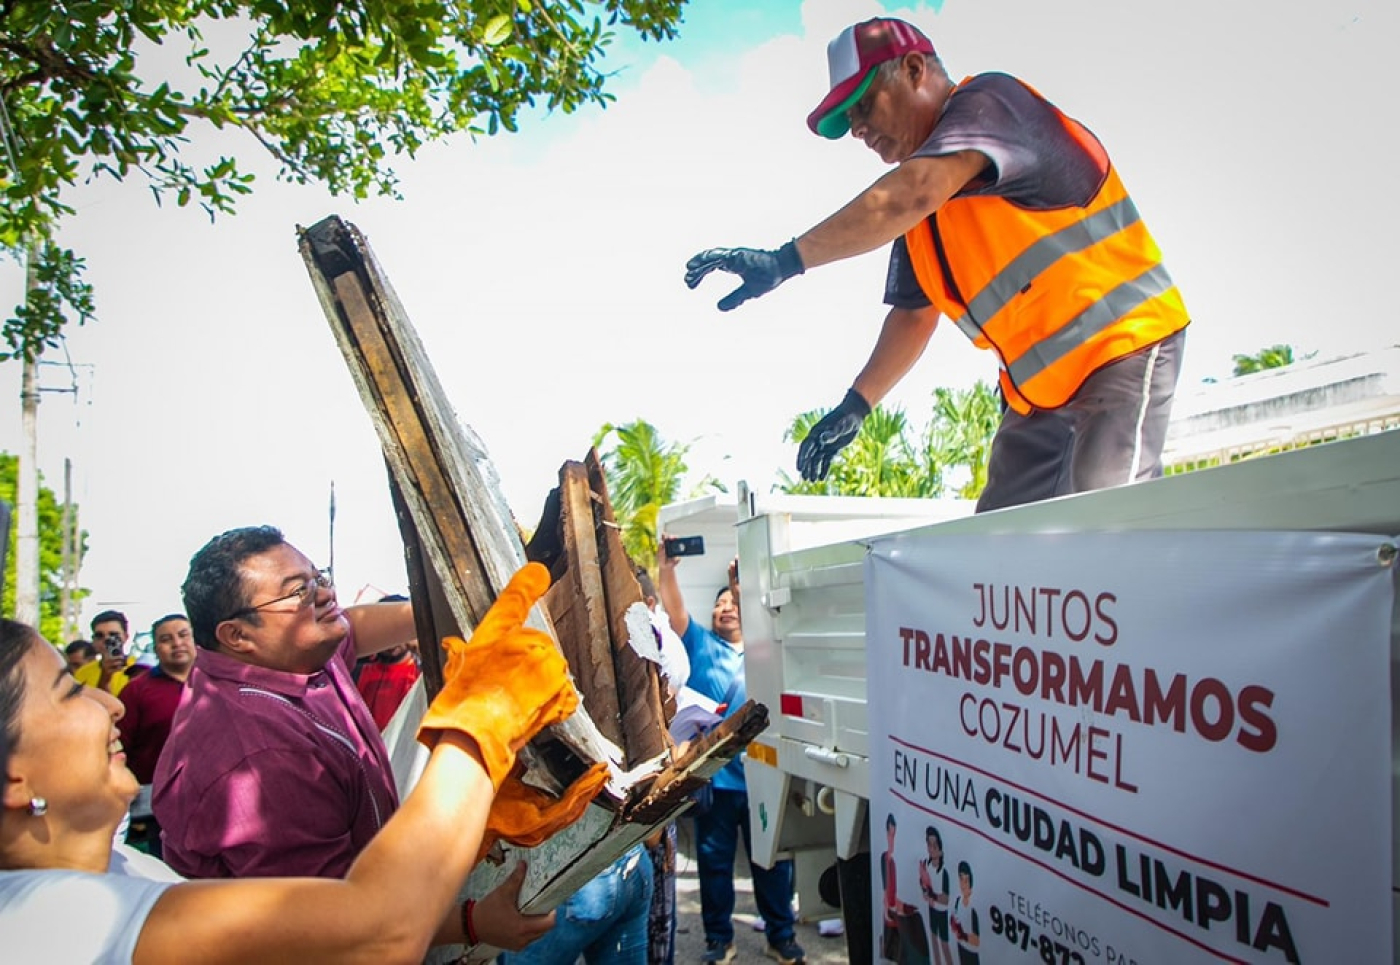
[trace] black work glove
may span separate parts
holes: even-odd
[[[797,468],[802,478],[810,482],[820,481],[826,477],[834,457],[855,438],[871,408],[864,398],[853,389],[849,389],[841,403],[816,423],[801,443],[797,459]]]
[[[717,268],[740,276],[744,284],[716,303],[720,311],[729,311],[750,299],[767,293],[792,276],[802,274],[805,269],[794,240],[775,250],[763,250],[747,248],[715,248],[704,251],[691,258],[686,265],[685,284],[694,290],[705,276]]]

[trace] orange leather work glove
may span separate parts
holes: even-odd
[[[494,800],[487,820],[478,859],[487,854],[499,839],[524,847],[534,847],[577,820],[606,783],[608,772],[606,764],[598,763],[583,774],[557,799],[522,782],[517,768],[500,788]]]
[[[523,625],[528,612],[550,584],[549,571],[539,563],[530,563],[515,574],[466,643],[452,636],[442,642],[447,654],[443,688],[431,703],[416,733],[419,741],[432,749],[444,730],[455,730],[470,736],[479,747],[484,767],[498,791],[513,769],[518,751],[543,728],[566,719],[577,708],[578,698],[569,677],[565,659],[547,634]]]

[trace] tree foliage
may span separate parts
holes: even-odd
[[[1231,357],[1234,365],[1233,376],[1239,376],[1250,374],[1272,368],[1282,367],[1291,364],[1295,361],[1294,348],[1290,345],[1282,343],[1260,349],[1255,355],[1236,354]],[[1310,358],[1311,354],[1304,357]]]
[[[595,435],[592,445],[599,450],[614,514],[620,527],[623,546],[635,562],[651,570],[657,549],[659,509],[677,500],[689,469],[686,458],[690,448],[688,444],[666,442],[653,425],[642,419],[621,425],[604,424]],[[699,495],[708,491],[724,491],[723,484],[707,474],[687,495]]]
[[[38,357],[44,347],[56,347],[65,324],[71,319],[82,325],[92,318],[95,312],[92,287],[83,280],[84,261],[68,249],[41,240],[31,244],[26,253],[28,261],[27,268],[33,282],[28,291],[25,303],[16,307],[13,315],[5,319],[0,335],[12,351],[0,351],[0,361],[27,353],[30,358]]]
[[[62,537],[63,505],[50,488],[40,485],[38,507],[40,592],[40,633],[51,642],[60,645],[68,642],[62,639],[61,587],[62,583]],[[3,612],[11,616],[15,611],[16,581],[16,525],[12,517],[6,554],[3,590]],[[12,506],[16,503],[18,458],[12,454],[0,453],[0,499]],[[86,532],[79,531],[76,542],[75,554],[80,560],[86,548]],[[89,590],[79,589],[72,593],[75,603],[88,596]]]
[[[810,483],[781,472],[779,490],[790,493],[925,498],[955,496],[974,500],[984,488],[991,441],[1000,419],[1000,404],[993,388],[981,382],[966,390],[935,389],[929,422],[921,429],[911,424],[904,411],[877,405],[865,421],[858,435],[833,461],[826,479]],[[823,414],[819,409],[796,416],[785,437],[800,444]],[[965,475],[966,481],[953,485]]]
[[[1001,403],[996,391],[989,385],[979,382],[968,390],[955,391],[940,387],[935,390],[933,416],[926,437],[929,441],[928,460],[945,471],[950,468],[961,467],[966,469],[968,479],[952,494],[965,499],[976,499],[985,488],[992,440],[1001,421]]]
[[[67,188],[92,177],[142,178],[158,203],[197,204],[212,216],[233,211],[238,198],[251,192],[253,178],[233,156],[196,160],[188,145],[201,128],[240,130],[276,161],[280,178],[297,183],[320,182],[338,195],[398,194],[392,159],[413,155],[425,143],[460,131],[475,136],[516,130],[523,110],[535,105],[566,112],[609,101],[601,59],[619,26],[656,41],[674,36],[684,0],[297,0],[133,0],[117,3],[10,0],[0,7],[0,133],[5,143],[0,154],[0,246],[13,251],[44,248],[62,219],[75,213],[63,198]],[[36,354],[64,325],[64,291],[54,286],[52,299],[5,323],[10,354]],[[46,257],[69,263],[68,278],[77,279],[82,262],[61,250]],[[66,312],[80,322],[91,314],[69,300]]]

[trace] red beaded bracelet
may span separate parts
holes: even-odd
[[[462,928],[467,940],[468,945],[477,945],[479,942],[472,924],[472,912],[473,908],[476,903],[474,899],[468,899],[461,905],[460,912]]]

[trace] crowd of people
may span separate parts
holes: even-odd
[[[570,714],[577,700],[556,647],[522,622],[550,580],[535,563],[519,572],[468,642],[449,640],[444,682],[417,731],[432,756],[415,789],[400,801],[381,733],[418,677],[412,605],[403,597],[341,608],[326,574],[271,526],[217,535],[194,555],[182,589],[183,609],[154,621],[150,658],[131,660],[127,616],[111,609],[92,618],[90,639],[50,647],[31,626],[0,620],[0,768],[7,779],[0,825],[0,935],[34,961],[165,962],[322,958],[351,962],[417,961],[432,944],[485,944],[504,949],[506,965],[671,965],[675,958],[675,827],[629,850],[550,915],[523,915],[517,907],[524,866],[478,903],[457,896],[485,841],[524,830],[543,838],[576,819],[606,778],[599,764],[549,807],[494,809],[496,794],[519,796],[515,753],[540,729]],[[699,252],[685,267],[690,288],[717,270],[742,282],[718,304],[726,312],[813,268],[890,245],[885,326],[844,398],[802,440],[796,466],[805,480],[821,480],[872,409],[916,363],[942,315],[998,357],[1003,410],[978,511],[1156,476],[1189,316],[1108,154],[1092,133],[1018,78],[992,72],[952,81],[925,34],[905,21],[881,17],[847,27],[827,48],[831,87],[807,121],[821,137],[857,136],[894,169],[837,212],[778,249],[718,248]],[[693,617],[675,576],[679,561],[660,550],[656,560],[657,640],[675,687],[687,686],[730,714],[746,701],[738,574],[716,593],[707,627]],[[950,930],[962,961],[976,961],[981,934],[965,861],[951,884],[934,827],[918,872],[930,924],[897,896],[893,815],[883,869],[887,961],[951,961]],[[735,856],[751,837],[743,763],[738,758],[720,771],[692,817],[708,965],[734,960]],[[791,862],[762,866],[749,862],[770,958],[798,965]]]
[[[255,937],[236,934],[253,923],[247,911],[214,916],[222,889],[189,890],[193,881],[225,882],[228,901],[250,902],[275,918],[279,902],[303,894],[325,913],[324,925],[383,891],[365,872],[404,874],[403,888],[437,912],[429,921],[420,912],[371,941],[362,926],[349,932],[366,942],[347,961],[449,944],[484,944],[505,950],[501,965],[674,965],[676,929],[676,828],[670,825],[629,850],[549,915],[524,915],[518,907],[524,864],[480,902],[451,902],[481,848],[451,850],[438,874],[406,871],[409,841],[440,857],[427,832],[443,822],[441,802],[413,802],[440,793],[464,806],[462,834],[480,843],[504,832],[489,799],[515,774],[513,753],[539,728],[564,716],[574,694],[550,639],[519,624],[549,580],[538,565],[522,570],[466,646],[448,656],[444,686],[420,724],[419,739],[435,749],[420,784],[401,803],[381,733],[419,676],[412,604],[402,596],[342,608],[327,575],[271,525],[221,533],[193,555],[182,589],[183,612],[168,613],[151,624],[149,656],[132,657],[128,617],[111,609],[91,619],[91,639],[51,647],[23,623],[0,624],[0,726],[8,784],[0,830],[0,930],[45,961],[185,961],[219,943],[217,959],[346,949],[349,937],[271,921]],[[737,579],[722,589],[706,629],[689,616],[675,579],[677,560],[658,554],[659,594],[645,570],[638,570],[673,693],[687,684],[735,709],[744,701]],[[742,766],[737,760],[715,781],[719,805],[694,819],[709,963],[733,960],[733,872],[737,838],[749,836]],[[785,861],[771,870],[753,866],[772,956],[787,965],[803,961],[793,937],[792,868]],[[576,819],[606,777],[600,764],[551,806],[529,814],[530,832],[546,836]],[[105,912],[75,928],[57,927],[56,914],[79,895],[103,895]],[[173,916],[193,911],[214,917],[177,955]],[[348,885],[342,911],[311,882]],[[499,718],[502,688],[508,691],[509,719]]]
[[[301,957],[350,962],[418,961],[431,945],[477,942],[518,950],[551,928],[554,915],[525,916],[517,909],[523,864],[481,902],[458,903],[459,890],[493,825],[493,798],[517,776],[515,754],[539,729],[566,718],[578,704],[562,657],[547,635],[522,626],[528,611],[548,586],[548,572],[533,563],[517,574],[467,643],[449,638],[444,683],[417,731],[432,753],[420,781],[401,804],[394,791],[378,730],[350,676],[356,656],[405,643],[413,634],[406,602],[341,608],[325,576],[270,526],[222,533],[195,555],[184,588],[185,614],[160,619],[153,628],[156,666],[99,669],[93,686],[78,681],[68,659],[83,648],[51,647],[29,625],[0,620],[0,766],[7,777],[0,828],[0,928],[6,947],[30,960],[61,962],[241,962]],[[125,842],[123,831],[146,776],[149,772],[164,861]],[[603,783],[597,768],[533,820],[545,835],[575,819]],[[103,624],[100,661],[125,644],[126,622],[107,612],[94,621],[94,638]]]

